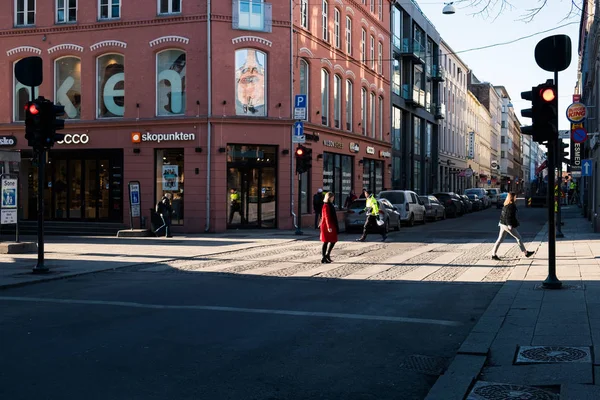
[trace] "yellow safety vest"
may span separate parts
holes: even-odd
[[[367,198],[366,203],[367,208],[371,208],[371,215],[377,215],[379,214],[379,210],[378,203],[374,196],[372,195]]]
[[[572,181],[570,184],[570,189],[573,190],[574,190],[576,186],[575,182]]]
[[[231,202],[238,201],[239,201],[239,193],[235,192],[230,194],[230,198]]]

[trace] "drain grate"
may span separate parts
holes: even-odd
[[[585,290],[585,285],[583,284],[578,284],[574,285],[570,284],[563,284],[560,290]],[[543,287],[543,284],[536,284],[533,289],[536,290],[557,290],[555,289],[547,289]]]
[[[497,383],[482,381],[478,381],[467,398],[467,400],[505,400],[509,399],[522,400],[559,400],[559,395],[534,387],[514,385],[509,384]]]
[[[434,375],[438,376],[443,373],[447,366],[448,360],[444,358],[438,357],[434,357],[422,355],[411,355],[404,358],[401,363],[400,366],[401,369],[411,370],[417,372],[429,375]]]
[[[589,347],[577,347],[555,346],[520,346],[515,364],[544,363],[571,363],[575,362],[580,363],[591,363],[591,352]]]

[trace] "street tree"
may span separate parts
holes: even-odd
[[[511,10],[518,10],[523,12],[518,20],[525,22],[531,22],[548,4],[550,0],[538,0],[532,5],[527,5],[521,0],[462,0],[454,3],[465,3],[466,7],[474,9],[473,15],[479,15],[485,18],[496,18],[506,11]],[[583,11],[583,2],[589,0],[570,0],[569,8],[565,15],[565,19],[576,17]]]

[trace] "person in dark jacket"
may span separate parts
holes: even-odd
[[[158,228],[155,233],[158,237],[158,232],[164,228],[165,230],[165,237],[170,238],[172,237],[171,232],[171,222],[172,208],[170,199],[171,195],[168,193],[163,195],[163,198],[156,204],[156,212],[160,217],[162,219],[163,225]]]
[[[497,255],[498,248],[505,238],[506,234],[508,234],[515,238],[521,250],[526,257],[531,257],[534,253],[533,251],[527,251],[523,243],[517,228],[519,224],[517,217],[516,198],[516,193],[509,193],[507,196],[501,213],[499,225],[500,229],[498,238],[493,248],[492,255],[492,259],[499,261],[500,259]]]
[[[338,236],[339,228],[336,211],[333,202],[335,197],[333,193],[329,192],[325,194],[323,207],[322,208],[322,217],[320,225],[320,239],[323,243],[322,252],[322,263],[331,263],[331,252],[335,244],[338,240]]]
[[[313,210],[315,214],[315,229],[319,229],[320,221],[322,216],[321,215],[322,210],[324,202],[323,195],[323,191],[320,187],[316,193],[313,197]]]

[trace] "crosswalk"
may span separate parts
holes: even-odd
[[[490,257],[493,243],[483,240],[450,241],[445,239],[419,243],[343,242],[336,244],[332,256],[334,262],[329,264],[321,264],[321,242],[306,240],[293,241],[281,244],[242,249],[211,256],[170,261],[138,267],[139,272],[168,273],[210,273],[258,276],[355,280],[390,281],[470,282],[503,282],[508,276],[517,260],[519,253],[518,247],[513,244],[502,244],[499,253],[502,257],[502,261],[493,261]]]

